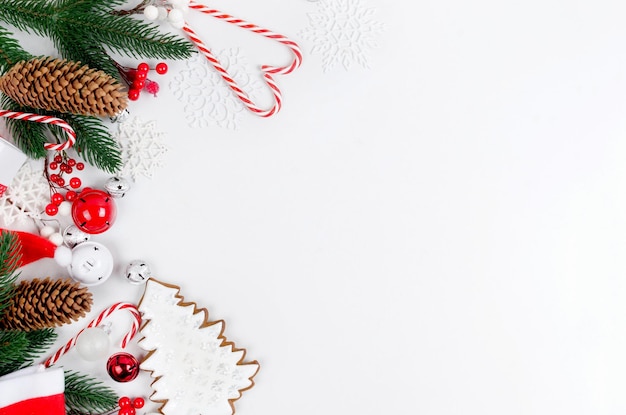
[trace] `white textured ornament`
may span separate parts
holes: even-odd
[[[152,21],[156,20],[159,16],[159,11],[156,6],[153,5],[149,5],[145,7],[144,11],[144,15],[146,19]]]
[[[99,327],[94,327],[83,330],[76,340],[75,346],[78,354],[84,359],[88,361],[94,361],[103,358],[108,354],[110,345],[109,337],[106,331]]]
[[[143,316],[144,325],[141,329],[142,339],[138,342],[139,347],[148,352],[148,356],[141,364],[141,369],[149,371],[154,379],[152,386],[154,391],[150,398],[154,402],[161,403],[160,412],[166,415],[231,415],[235,412],[233,403],[241,397],[241,393],[254,385],[253,378],[259,370],[259,364],[255,361],[244,362],[246,350],[237,348],[223,336],[224,324],[223,320],[209,321],[207,309],[197,308],[194,303],[185,302],[177,287],[150,279],[146,284],[144,293],[138,307]]]

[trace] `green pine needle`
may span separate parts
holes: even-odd
[[[65,371],[65,396],[67,411],[75,413],[94,413],[111,411],[117,407],[119,398],[113,390],[102,383],[85,375],[70,371]]]
[[[21,247],[16,234],[11,232],[3,231],[0,234],[0,319],[2,318],[2,314],[9,305],[11,299],[14,293],[15,288],[14,284],[17,280],[18,276],[16,272],[18,268],[21,255]]]
[[[30,332],[18,331],[0,331],[0,376],[29,366],[56,341],[57,336],[53,329],[49,328]]]

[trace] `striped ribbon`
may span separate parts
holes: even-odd
[[[284,36],[259,27],[255,25],[195,2],[192,0],[189,4],[189,8],[214,17],[278,42],[288,47],[293,55],[292,61],[286,66],[277,67],[266,65],[261,66],[263,77],[273,96],[274,100],[274,104],[268,109],[261,108],[252,101],[246,92],[242,90],[218,60],[197,35],[195,31],[186,23],[183,27],[183,30],[195,45],[249,110],[255,114],[262,117],[268,117],[277,113],[280,109],[282,105],[282,95],[272,75],[283,75],[291,73],[301,65],[302,61],[302,53],[298,45],[293,41]]]
[[[141,315],[137,308],[134,304],[123,302],[118,302],[104,310],[84,328],[80,331],[62,347],[44,362],[44,367],[49,367],[53,365],[65,354],[74,347],[79,336],[86,329],[99,326],[102,322],[104,320],[114,313],[120,310],[126,310],[130,312],[133,318],[131,328],[124,337],[121,343],[121,348],[125,348],[138,331],[141,323]]]
[[[0,110],[0,116],[8,118],[36,122],[46,124],[57,125],[66,132],[68,139],[63,143],[56,144],[52,143],[47,143],[43,145],[46,150],[59,151],[66,150],[74,145],[76,141],[76,134],[72,127],[63,120],[58,118],[30,113],[12,111],[4,110]]]

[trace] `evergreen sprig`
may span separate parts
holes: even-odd
[[[105,412],[110,411],[116,408],[119,398],[113,390],[102,383],[86,375],[71,371],[65,371],[65,391],[66,409],[68,413],[80,414]]]
[[[8,231],[1,231],[0,234],[0,319],[2,318],[2,314],[9,305],[11,299],[14,293],[15,288],[14,284],[18,277],[17,271],[21,255],[21,247],[16,234]]]
[[[37,358],[48,349],[55,342],[57,335],[52,328],[45,329],[27,332],[21,331],[0,331],[0,376],[32,365]]]
[[[68,59],[81,62],[95,68],[101,69],[113,76],[119,78],[119,74],[115,68],[111,59],[104,49],[135,58],[185,59],[190,57],[195,50],[190,42],[180,36],[161,32],[157,25],[140,20],[128,15],[116,13],[115,7],[125,4],[126,0],[108,0],[104,2],[100,0],[3,0],[0,4],[0,21],[10,24],[23,31],[50,38],[63,56]]]

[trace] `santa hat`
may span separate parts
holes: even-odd
[[[47,258],[54,258],[59,265],[65,267],[71,263],[72,253],[68,247],[62,245],[58,246],[49,240],[38,235],[26,232],[0,229],[0,231],[12,233],[16,235],[21,246],[21,257],[18,263],[19,267],[23,266],[40,259]]]
[[[19,370],[10,374],[0,377],[0,415],[65,415],[64,387],[65,383],[63,368],[46,369],[43,365],[39,365]]]

